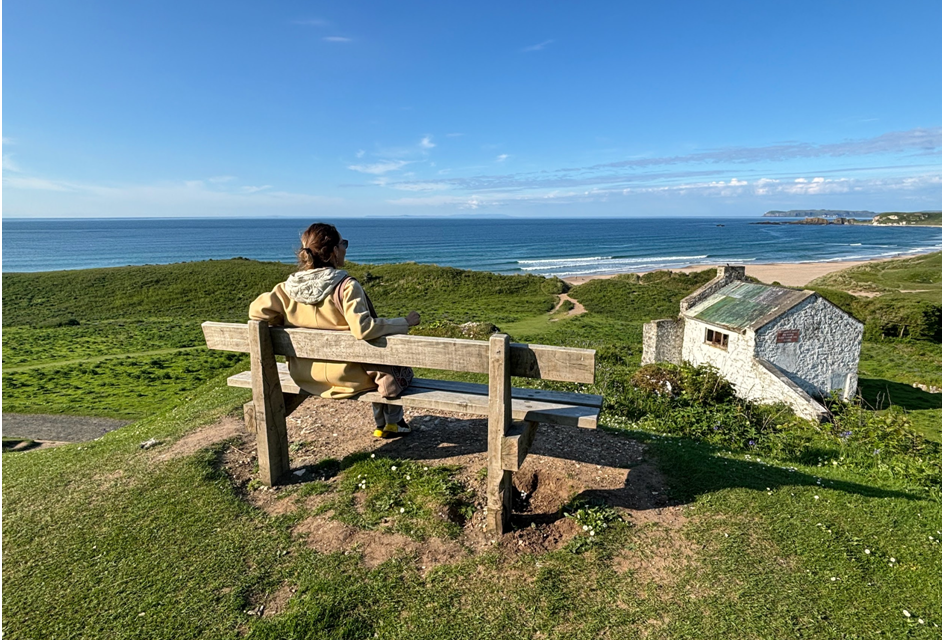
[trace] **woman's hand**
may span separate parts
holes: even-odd
[[[415,311],[411,311],[406,317],[409,326],[416,326],[420,324],[420,317],[419,313]]]

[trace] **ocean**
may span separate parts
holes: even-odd
[[[389,263],[410,261],[507,274],[531,273],[560,277],[593,275],[630,271],[638,272],[703,264],[844,261],[923,253],[942,249],[941,227],[756,225],[760,218],[488,219],[462,218],[370,218],[319,220],[335,224],[350,244],[347,259],[361,263]],[[313,220],[277,218],[127,219],[4,219],[2,223],[2,272],[27,272],[170,263],[239,257],[268,261],[293,262],[301,231]]]

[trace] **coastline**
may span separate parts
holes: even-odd
[[[767,285],[776,282],[784,286],[804,286],[816,278],[838,271],[867,264],[915,257],[937,252],[926,252],[865,260],[797,263],[770,263],[756,264],[746,263],[746,275],[756,278]],[[586,276],[576,276],[561,279],[573,286],[597,279],[607,279],[628,273],[648,273],[652,271],[627,272]],[[696,265],[666,270],[681,273],[688,273],[717,268],[720,264],[714,265]]]

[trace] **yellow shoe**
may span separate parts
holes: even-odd
[[[376,438],[381,438],[385,437],[384,429],[379,427],[373,432],[373,436]]]
[[[405,421],[401,419],[397,424],[388,424],[384,427],[383,434],[383,438],[399,437],[411,433],[411,429]]]

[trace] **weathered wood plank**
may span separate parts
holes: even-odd
[[[530,421],[514,423],[502,441],[502,465],[505,470],[514,472],[519,470],[525,459],[533,442],[537,431],[538,423]]]
[[[584,406],[598,409],[602,407],[603,397],[596,395],[512,387],[512,396],[513,400],[531,400],[556,404]],[[415,378],[411,384],[411,389],[437,390],[486,397],[488,393],[488,385],[482,384]],[[300,389],[288,373],[288,366],[284,363],[278,363],[283,392],[292,394],[299,393]],[[250,372],[243,372],[228,378],[228,385],[234,387],[251,388],[251,379]],[[581,425],[591,427],[593,425]]]
[[[500,536],[510,527],[511,511],[512,473],[503,469],[502,458],[502,446],[506,433],[511,425],[512,413],[510,351],[510,340],[506,334],[492,335],[489,341],[489,395],[487,468],[486,491],[486,530]]]
[[[357,340],[349,332],[277,327],[270,327],[274,354],[334,361],[398,365],[434,369],[482,373],[488,373],[488,343],[483,341],[403,335],[387,336],[370,341]],[[595,352],[591,350],[542,345],[510,344],[512,376],[584,383],[593,383]],[[245,324],[205,322],[202,327],[209,349],[249,352]]]
[[[259,321],[250,321],[248,329],[250,346],[254,417],[257,435],[257,453],[261,481],[268,486],[276,484],[281,476],[289,470],[289,459],[284,400],[267,324]]]
[[[404,406],[410,408],[450,411],[484,416],[488,416],[488,397],[484,395],[463,393],[438,389],[410,386],[399,398],[385,399],[376,391],[360,394],[355,399],[362,402],[379,402]],[[586,428],[597,428],[600,407],[512,398],[512,420],[529,420],[541,423]],[[249,372],[244,372],[228,378],[229,387],[251,388],[252,384]],[[301,390],[285,370],[280,372],[284,393],[299,393]]]
[[[595,350],[553,346],[512,343],[511,348],[511,362],[510,367],[512,376],[591,384],[595,381]]]
[[[574,405],[588,406],[598,408],[602,407],[603,397],[599,395],[526,388],[512,387],[512,399],[523,399]],[[449,391],[482,396],[488,395],[488,385],[473,383],[416,378],[411,383],[411,387]]]

